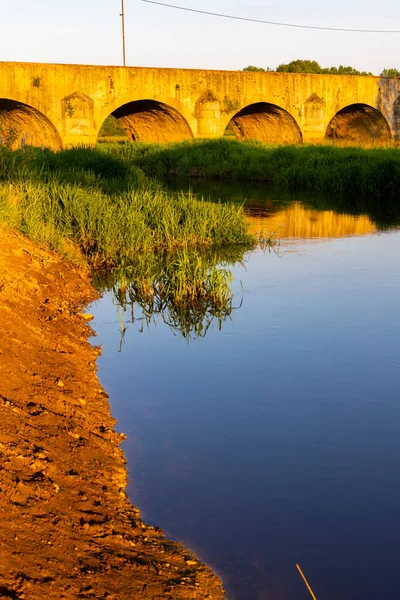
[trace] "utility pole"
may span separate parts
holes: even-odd
[[[123,65],[125,68],[126,64],[126,59],[125,38],[125,19],[124,4],[124,0],[121,0],[121,16],[120,14],[122,21],[122,40],[123,60]]]

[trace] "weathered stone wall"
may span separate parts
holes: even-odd
[[[400,138],[400,79],[349,76],[170,69],[0,62],[0,136],[18,129],[21,136],[27,133],[36,145],[63,146],[95,143],[102,124],[112,112],[120,119],[131,139],[143,139],[147,141],[173,141],[194,137],[220,137],[228,126],[239,137],[257,137],[263,141],[287,142],[322,142],[328,132],[335,141],[356,140],[360,143],[381,143]],[[330,122],[344,109],[337,121]]]

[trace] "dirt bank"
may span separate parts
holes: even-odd
[[[119,447],[122,438],[114,432],[108,399],[97,380],[95,362],[99,351],[87,342],[90,330],[80,312],[82,306],[95,296],[88,275],[14,233],[0,230],[0,593],[0,597],[25,600],[94,598],[99,599],[220,599],[224,597],[220,580],[182,546],[166,539],[161,532],[144,524],[124,493],[126,482],[125,458]]]

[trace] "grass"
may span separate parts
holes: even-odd
[[[242,206],[212,202],[181,193],[168,193],[156,182],[150,179],[127,158],[109,150],[105,152],[95,149],[74,149],[55,153],[31,148],[15,151],[0,146],[0,222],[20,231],[38,243],[44,243],[64,255],[77,261],[77,253],[100,274],[108,276],[108,286],[113,286],[121,310],[126,311],[128,306],[139,305],[144,322],[148,323],[159,314],[171,328],[188,339],[204,335],[212,323],[217,321],[220,328],[233,309],[233,297],[230,287],[232,277],[230,271],[220,264],[228,254],[231,261],[241,260],[244,252],[254,246],[256,241],[249,233],[244,219]]]
[[[361,197],[362,212],[380,212],[385,205],[384,215],[396,207],[400,192],[400,153],[393,149],[362,149],[307,146],[300,147],[269,147],[253,142],[239,143],[234,140],[222,139],[189,142],[164,146],[137,144],[102,144],[95,149],[80,148],[56,152],[31,148],[15,151],[0,146],[0,223],[13,227],[38,242],[46,244],[63,255],[76,258],[76,249],[95,270],[111,275],[107,285],[113,285],[120,309],[135,317],[135,307],[140,309],[141,324],[149,323],[158,315],[177,333],[188,339],[205,335],[213,322],[220,327],[234,309],[229,264],[242,260],[243,254],[257,242],[248,232],[242,204],[215,203],[190,194],[167,192],[157,180],[169,175],[222,178],[234,181],[268,181],[292,190],[330,191],[336,194],[337,209],[347,212],[359,212]]]
[[[167,146],[138,144],[112,145],[102,144],[102,151],[120,157],[141,168],[147,175],[158,178],[169,176],[222,178],[240,181],[265,181],[294,190],[319,191],[340,194],[387,196],[398,198],[400,194],[400,151],[393,148],[375,148],[367,149],[344,147],[306,145],[302,146],[268,146],[255,142],[240,142],[224,138],[215,140],[198,140],[173,144]]]
[[[0,146],[0,222],[15,228],[39,243],[45,243],[63,254],[74,245],[81,250],[89,263],[96,269],[124,268],[129,266],[139,253],[147,255],[162,250],[174,250],[178,248],[239,246],[250,248],[256,240],[247,232],[242,207],[231,204],[217,204],[182,194],[169,194],[158,184],[144,175],[140,168],[119,153],[94,149],[75,149],[56,152],[31,148],[13,152]]]

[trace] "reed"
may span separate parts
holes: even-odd
[[[60,252],[65,253],[77,246],[93,267],[103,269],[127,267],[139,253],[147,255],[165,249],[200,247],[221,247],[233,244],[249,248],[255,243],[244,220],[242,207],[231,204],[217,204],[182,194],[168,194],[158,183],[144,175],[140,168],[115,153],[83,148],[58,152],[42,151],[31,148],[13,152],[0,147],[0,222],[15,228],[40,243],[45,243]]]
[[[295,190],[323,191],[342,194],[388,196],[396,198],[400,197],[400,151],[393,148],[375,148],[365,149],[350,147],[337,147],[329,145],[316,146],[312,145],[296,146],[267,146],[253,141],[241,142],[224,138],[216,140],[197,140],[164,146],[160,145],[129,144],[121,145],[103,145],[101,150],[123,158],[131,164],[138,166],[148,175],[158,178],[170,176],[183,177],[202,177],[264,181]]]

